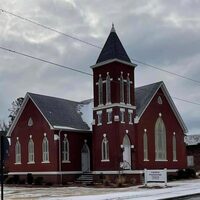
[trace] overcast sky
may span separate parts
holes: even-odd
[[[177,73],[195,80],[200,81],[200,0],[125,0],[121,1],[111,0],[36,0],[32,1],[22,0],[1,0],[0,8],[50,27],[80,39],[102,47],[110,31],[112,22],[115,24],[116,31],[130,58],[134,59],[157,66],[162,69]],[[27,92],[31,92],[64,98],[77,101],[87,99],[92,97],[92,77],[77,73],[25,57],[0,50],[0,120],[8,121],[8,110],[11,106],[12,101],[19,97],[24,97]],[[87,72],[92,73],[90,66],[95,64],[101,49],[90,46],[57,33],[32,24],[27,22],[0,11],[0,46],[4,47],[60,64]],[[143,65],[134,62],[138,65],[135,72],[136,86],[139,86],[163,80],[172,97],[180,98],[200,104],[200,84],[171,75]],[[200,105],[196,105],[173,99],[188,128],[190,134],[200,134]]]

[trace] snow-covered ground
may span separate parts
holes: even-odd
[[[128,200],[136,199],[145,200],[151,200],[162,199],[172,197],[176,197],[185,195],[196,194],[200,193],[200,179],[194,179],[196,180],[184,181],[177,181],[168,183],[168,188],[160,188],[156,189],[150,188],[144,188],[140,186],[136,186],[125,188],[106,188],[72,187],[54,187],[46,188],[14,187],[5,187],[4,196],[6,200],[27,200],[25,199],[34,200]]]

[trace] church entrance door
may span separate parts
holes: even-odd
[[[81,151],[81,158],[82,172],[89,172],[90,170],[90,151],[88,145],[85,143],[83,146],[82,150]]]
[[[123,165],[124,167],[122,168],[127,169],[131,169],[131,147],[129,137],[126,135],[125,134],[123,141],[123,145],[124,149],[123,154]]]

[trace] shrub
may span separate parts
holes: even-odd
[[[13,184],[14,182],[13,177],[7,177],[5,180],[5,184]]]
[[[37,177],[36,179],[35,177],[34,184],[37,185],[42,185],[43,181],[43,177]]]
[[[14,174],[13,179],[14,184],[19,184],[19,179],[20,181],[19,176],[20,175],[15,175]]]
[[[28,184],[32,184],[33,182],[33,177],[31,173],[28,173],[27,176],[27,182]]]
[[[196,171],[195,170],[191,168],[187,168],[185,171],[186,174],[188,178],[196,178]]]
[[[194,169],[188,168],[184,170],[183,169],[178,171],[177,173],[177,177],[178,179],[182,179],[195,178],[196,176],[196,171]]]

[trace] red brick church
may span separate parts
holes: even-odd
[[[135,88],[134,71],[136,64],[132,63],[115,31],[113,26],[111,31],[95,65],[91,67],[93,71],[93,79],[94,99],[77,102],[59,98],[47,96],[39,94],[27,93],[22,106],[10,129],[8,134],[11,139],[9,152],[8,165],[9,175],[19,175],[21,179],[30,173],[35,177],[43,177],[45,181],[56,183],[64,183],[75,180],[84,173],[90,173],[93,177],[94,181],[98,181],[104,174],[112,180],[120,173],[130,179],[134,178],[140,181],[144,168],[151,169],[158,169],[167,168],[169,172],[174,172],[180,169],[186,168],[186,151],[184,141],[184,134],[188,131],[163,82],[159,82]]]

